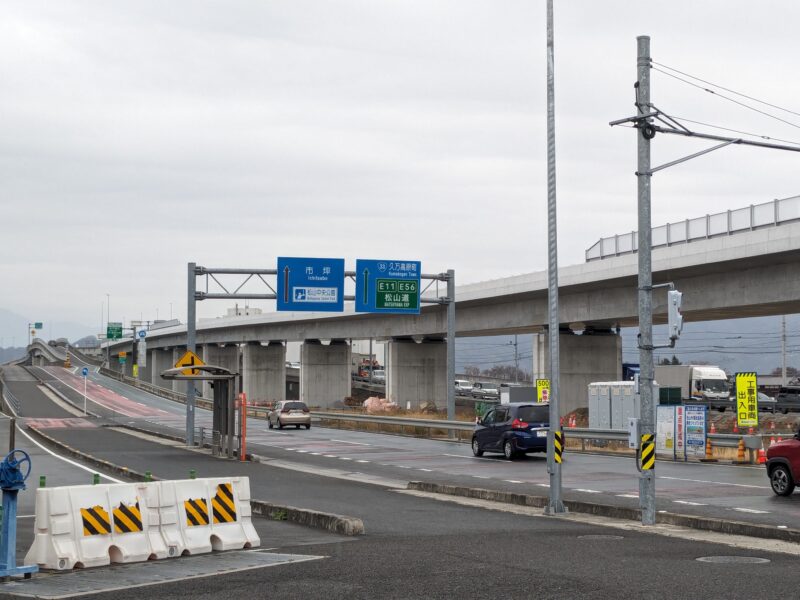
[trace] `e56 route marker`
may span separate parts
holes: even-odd
[[[198,366],[202,366],[206,364],[193,352],[188,349],[179,360],[174,364],[174,368]],[[199,369],[190,368],[182,369],[182,374],[187,375],[199,375],[200,373]]]
[[[421,261],[376,260],[356,259],[356,283],[355,308],[356,312],[405,314],[419,314],[421,290]]]

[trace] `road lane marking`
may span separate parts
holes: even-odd
[[[587,493],[596,494],[601,493],[600,491],[588,489],[574,488],[573,491]]]
[[[473,478],[485,479],[489,479],[489,477],[487,476],[476,475],[472,475]]]
[[[683,500],[674,500],[671,502],[675,503],[693,506],[708,506],[706,505],[708,504],[691,501]]]
[[[308,453],[308,451],[306,450],[298,450],[300,449],[296,450],[296,452],[301,453]]]
[[[411,468],[410,466],[402,465],[397,465],[398,468],[406,469],[410,469]]]
[[[719,485],[723,485],[747,488],[756,489],[768,489],[770,486],[762,485],[756,485],[721,482],[708,480],[704,480],[684,478],[665,476],[658,476],[658,479],[682,481],[700,483]]]
[[[317,456],[321,455],[321,453],[319,452],[312,452],[309,454]]]
[[[422,468],[418,468],[417,470],[419,471],[428,472],[432,472],[432,469]]]
[[[330,439],[330,441],[342,443],[358,445],[365,446],[371,446],[372,444],[365,443],[355,442],[344,440],[334,439]]]
[[[355,462],[362,463],[369,463],[372,461],[366,460],[360,459],[362,460],[358,460]]]
[[[351,461],[352,459],[353,458],[345,457],[339,457],[340,460]]]
[[[331,458],[337,458],[337,456],[335,455],[326,454],[327,455],[323,455],[326,457]]]
[[[619,494],[615,496],[617,497],[624,498],[630,498],[637,499],[639,498],[638,494]]]
[[[536,485],[540,487],[549,488],[550,486],[549,484],[542,483],[536,484]]]
[[[746,513],[753,514],[769,514],[769,511],[760,510],[747,508],[734,508],[733,510]]]
[[[517,484],[522,484],[523,482],[519,480],[504,480],[505,482]]]

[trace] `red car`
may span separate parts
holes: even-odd
[[[767,461],[766,466],[772,490],[776,494],[780,496],[788,496],[792,494],[796,484],[800,482],[800,430],[793,438],[784,440],[769,447],[767,451]]]

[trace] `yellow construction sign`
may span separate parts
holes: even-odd
[[[177,368],[182,367],[201,366],[205,364],[194,352],[187,350],[181,358],[175,363],[174,367]],[[199,375],[200,373],[199,369],[187,368],[182,370],[182,375]]]
[[[537,402],[542,403],[549,402],[550,398],[550,379],[536,379]]]
[[[737,419],[739,427],[758,427],[757,384],[757,377],[755,372],[744,372],[742,373],[737,373],[735,377],[736,393]]]

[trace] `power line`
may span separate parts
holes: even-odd
[[[780,142],[795,145],[800,145],[800,142],[790,141],[761,134],[757,134],[743,131],[698,121],[683,117],[675,116],[674,119],[708,127],[758,138],[765,140]]]
[[[719,93],[715,91],[692,82],[657,68],[653,67],[652,69],[665,75],[721,98],[743,107],[794,127],[800,129],[800,125],[794,123],[762,110],[758,109],[747,104]]]
[[[706,80],[658,62],[653,60],[652,63],[661,67],[675,72],[690,78],[729,92],[734,94],[779,110],[798,116],[800,116],[800,113],[759,99],[754,97]]]

